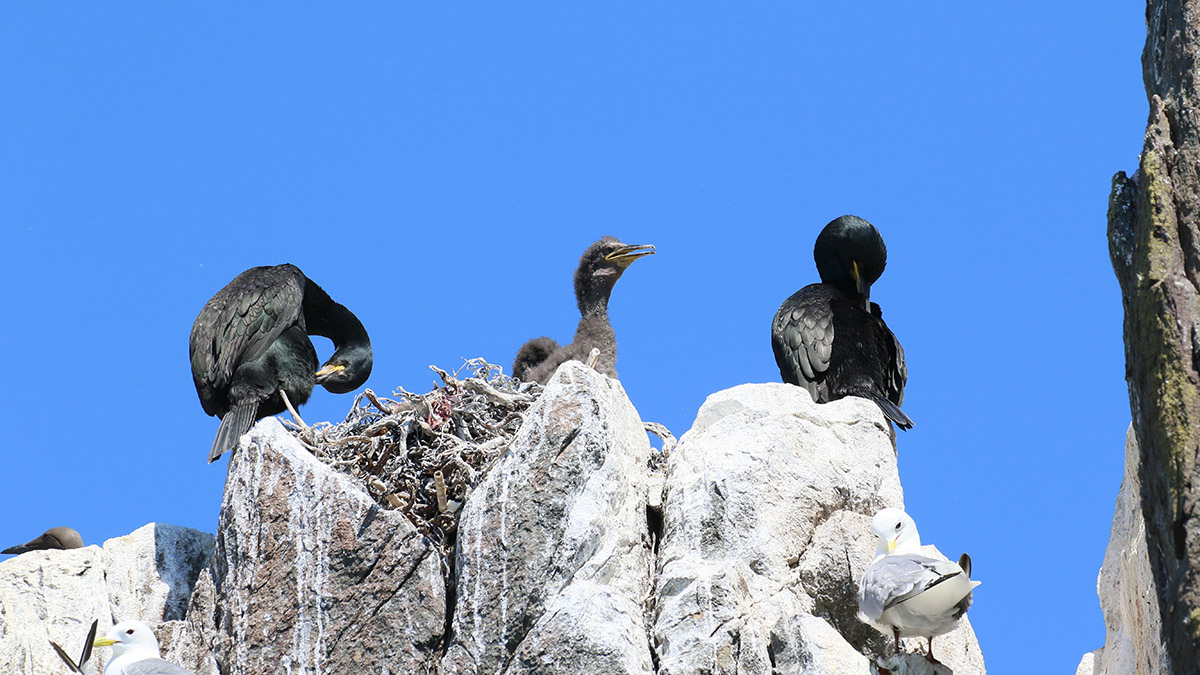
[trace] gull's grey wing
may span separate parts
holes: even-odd
[[[194,673],[175,664],[162,659],[148,659],[124,666],[124,675],[195,675]]]
[[[958,566],[950,562],[912,554],[885,556],[871,565],[860,583],[859,596],[860,613],[875,621],[887,609],[962,573]]]

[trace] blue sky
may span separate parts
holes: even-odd
[[[778,381],[769,341],[769,322],[782,299],[816,278],[810,251],[819,228],[844,212],[866,217],[884,233],[890,264],[871,294],[906,349],[910,376],[904,408],[917,425],[897,440],[906,501],[926,540],[950,555],[970,551],[981,586],[970,614],[993,672],[1067,672],[1105,637],[1094,585],[1109,533],[1129,416],[1124,374],[1119,291],[1106,254],[1105,212],[1112,173],[1135,170],[1147,113],[1139,63],[1145,11],[1137,2],[1055,2],[863,4],[859,3],[653,3],[456,5],[313,3],[185,6],[65,4],[0,9],[0,244],[3,248],[0,407],[7,416],[0,544],[24,542],[51,525],[71,524],[92,544],[156,520],[215,531],[226,463],[204,464],[217,424],[199,406],[187,368],[187,332],[205,300],[240,271],[259,264],[295,263],[363,320],[375,344],[372,389],[427,391],[435,378],[426,365],[452,367],[475,355],[508,366],[520,343],[541,333],[569,340],[577,317],[569,281],[582,248],[603,234],[657,246],[659,254],[630,268],[612,298],[622,381],[643,417],[683,434],[708,393],[746,382]],[[341,419],[352,399],[318,390],[303,412],[308,421]]]

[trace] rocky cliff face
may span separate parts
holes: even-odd
[[[453,560],[446,560],[400,511],[380,508],[358,483],[318,461],[273,418],[257,424],[231,459],[217,536],[189,533],[193,553],[164,555],[155,537],[142,534],[133,563],[107,564],[100,548],[32,553],[0,564],[0,646],[0,671],[63,672],[45,639],[75,646],[96,616],[104,628],[116,619],[138,618],[156,625],[165,656],[204,675],[278,673],[852,673],[873,674],[872,660],[897,673],[983,673],[982,656],[969,625],[938,639],[939,667],[916,654],[892,656],[889,641],[854,619],[857,584],[874,551],[867,527],[874,510],[903,502],[891,432],[875,405],[854,398],[817,407],[802,389],[781,384],[745,385],[711,395],[680,444],[665,456],[649,445],[642,423],[618,382],[573,362],[561,368],[525,417],[517,437],[472,488],[460,516]]]
[[[1114,178],[1108,213],[1109,252],[1122,294],[1126,372],[1134,434],[1137,440],[1140,505],[1137,515],[1142,521],[1154,597],[1167,668],[1162,672],[1195,673],[1200,644],[1200,244],[1200,83],[1196,66],[1200,50],[1200,3],[1195,0],[1147,0],[1146,7],[1147,38],[1142,56],[1143,78],[1150,107],[1138,171],[1131,177],[1120,171]]]
[[[102,547],[93,545],[79,549],[31,552],[0,562],[0,673],[52,673],[67,672],[62,662],[49,646],[50,639],[77,655],[92,620],[100,619],[102,630],[113,624],[115,619],[138,618],[156,627],[165,651],[179,643],[189,612],[189,598],[205,596],[197,581],[207,577],[206,566],[213,560],[214,536],[198,531],[166,524],[149,524],[130,534],[106,541]],[[195,642],[185,646],[186,656],[177,660],[201,674],[216,673],[215,664],[208,660]],[[100,654],[95,654],[92,663],[99,672]]]
[[[1127,434],[1125,457],[1125,474],[1117,498],[1110,539],[1097,583],[1097,590],[1106,625],[1105,646],[1084,656],[1077,671],[1077,675],[1153,675],[1170,671],[1162,631],[1154,578],[1150,566],[1145,525],[1141,510],[1142,498],[1138,467],[1140,452],[1132,425]]]

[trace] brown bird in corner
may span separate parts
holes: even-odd
[[[13,546],[3,550],[0,554],[19,554],[36,550],[65,549],[74,549],[83,547],[83,540],[77,531],[69,527],[55,527],[48,530],[38,537],[24,544]]]
[[[581,317],[572,343],[562,346],[549,337],[541,337],[528,341],[519,349],[512,367],[513,378],[546,384],[559,366],[569,360],[586,361],[593,347],[600,351],[595,367],[597,371],[616,379],[616,337],[608,317],[608,305],[611,293],[617,281],[628,267],[639,258],[656,253],[653,245],[626,245],[615,238],[606,236],[589,246],[582,256],[574,278],[574,288]]]

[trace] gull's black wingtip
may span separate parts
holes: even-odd
[[[80,659],[79,663],[80,673],[87,662],[91,659],[98,628],[98,620],[94,620],[87,635]]]
[[[65,652],[65,650],[52,640],[49,640],[51,646],[67,666],[70,672],[75,673],[81,672],[79,664],[76,664],[72,658]]]

